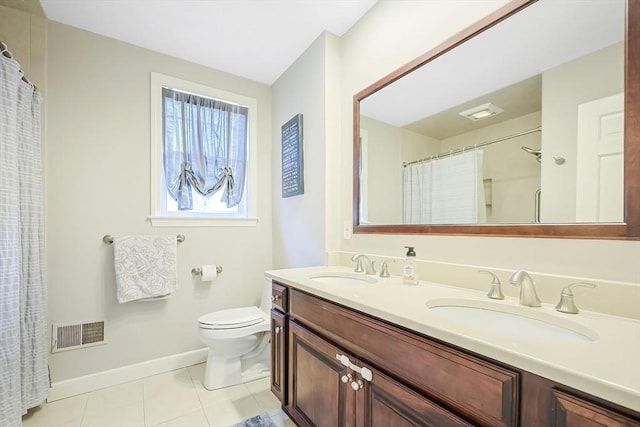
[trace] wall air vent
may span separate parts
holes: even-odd
[[[105,321],[94,321],[96,322],[65,324],[53,324],[51,353],[104,344],[105,344]]]

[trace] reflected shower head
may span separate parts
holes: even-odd
[[[526,152],[532,155],[536,156],[536,160],[540,163],[541,163],[542,151],[541,149],[534,149],[524,146],[520,147]]]

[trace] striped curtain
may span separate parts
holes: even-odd
[[[40,93],[23,80],[19,64],[10,58],[0,54],[0,426],[6,427],[21,426],[21,416],[30,408],[40,405],[45,399],[48,391],[46,298],[44,273],[43,201],[40,128],[42,98]]]

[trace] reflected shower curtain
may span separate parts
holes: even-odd
[[[406,166],[403,171],[404,183],[404,224],[470,224],[486,222],[486,210],[482,170],[483,166],[483,150],[475,150],[461,154]]]
[[[46,304],[44,267],[43,203],[40,128],[42,98],[39,92],[23,81],[19,63],[0,54],[0,427],[21,426],[21,417],[28,409],[39,405],[45,400],[49,386],[48,378],[46,337],[47,333]]]

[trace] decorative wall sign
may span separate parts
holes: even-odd
[[[282,126],[281,130],[282,148],[282,196],[283,198],[304,194],[303,167],[303,114],[298,114]]]

